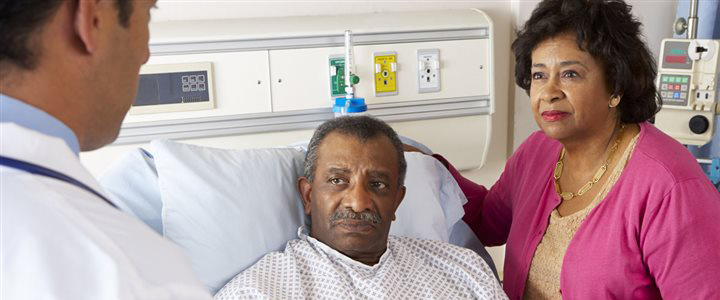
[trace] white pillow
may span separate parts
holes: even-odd
[[[448,242],[452,228],[464,215],[463,206],[467,200],[449,171],[434,157],[415,152],[404,152],[407,163],[407,170],[405,184],[407,191],[404,199],[396,213],[396,218],[390,229],[390,234],[394,235],[430,239]]]
[[[104,190],[115,204],[123,211],[133,215],[141,220],[159,234],[162,234],[161,213],[162,204],[158,187],[158,178],[154,160],[151,154],[142,148],[138,148],[131,151],[110,166],[98,180]]]
[[[152,141],[153,153],[158,171],[160,191],[163,204],[162,223],[165,235],[183,248],[202,282],[214,293],[233,277],[254,263],[269,252],[283,249],[286,242],[297,237],[297,229],[303,222],[302,202],[296,186],[297,179],[303,172],[304,152],[289,148],[241,150],[226,150],[183,144],[165,140]],[[437,240],[448,241],[452,228],[464,215],[462,205],[467,201],[449,172],[435,158],[418,153],[406,153],[408,169],[405,183],[408,191],[396,214],[397,220],[391,225],[391,234]]]
[[[184,249],[201,281],[215,294],[227,281],[269,252],[283,249],[287,241],[296,237],[297,230],[303,221],[302,202],[296,187],[297,178],[302,174],[304,153],[290,148],[243,150],[223,150],[161,140],[151,142],[157,166],[161,196],[163,204],[162,215],[164,235]]]

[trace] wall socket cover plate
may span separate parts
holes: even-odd
[[[421,93],[436,92],[440,91],[440,58],[439,49],[419,49],[417,53],[418,71],[417,75],[418,81],[418,92]]]
[[[397,81],[398,68],[397,61],[397,52],[393,51],[386,51],[384,52],[374,52],[373,54],[374,92],[375,96],[385,96],[396,95],[398,94]]]

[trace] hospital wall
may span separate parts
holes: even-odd
[[[494,25],[494,59],[495,69],[493,86],[495,99],[491,128],[491,143],[482,168],[464,171],[465,176],[485,185],[492,185],[502,171],[506,159],[537,127],[530,111],[529,100],[525,92],[515,86],[513,76],[513,60],[509,49],[516,28],[528,18],[538,1],[519,0],[505,1],[445,1],[423,2],[406,1],[378,2],[365,2],[346,0],[329,3],[300,1],[266,2],[235,2],[231,1],[206,3],[196,0],[160,0],[158,4],[159,9],[153,12],[153,22],[191,20],[253,18],[350,14],[377,13],[477,8],[482,10],[491,18]],[[634,6],[633,11],[645,25],[644,32],[651,50],[656,54],[659,49],[660,39],[671,36],[671,25],[675,12],[676,1],[627,1]],[[117,144],[103,150],[83,154],[82,159],[94,175],[99,175],[107,167],[109,158],[117,158],[127,151],[146,144]],[[243,147],[263,147],[280,145],[280,141],[290,141],[295,135],[283,132],[249,135],[251,142]],[[223,148],[232,147],[233,141],[226,137],[212,137],[201,139],[192,139],[187,142]],[[504,247],[493,247],[489,250],[500,272],[503,271]]]
[[[160,9],[154,12],[153,21],[160,21],[202,19],[245,18],[312,15],[367,13],[377,13],[397,11],[426,11],[440,9],[452,9],[479,8],[489,13],[496,25],[496,30],[501,30],[504,25],[514,31],[528,19],[539,0],[504,0],[458,1],[446,0],[421,2],[412,0],[398,1],[367,1],[337,0],[330,3],[295,0],[276,2],[259,3],[215,2],[210,5],[198,6],[198,0],[160,0],[159,5]],[[662,38],[672,38],[672,25],[678,0],[626,0],[633,8],[633,13],[643,25],[643,33],[650,49],[657,59]],[[507,133],[513,137],[507,140],[509,146],[506,150],[510,152],[518,147],[530,134],[538,129],[530,110],[529,99],[525,91],[516,86],[510,69],[509,90],[509,97],[498,101],[498,114],[504,109],[502,102],[507,101],[509,119]],[[498,56],[499,61],[505,59]]]

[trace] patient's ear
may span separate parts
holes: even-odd
[[[395,212],[396,212],[403,200],[406,193],[406,188],[405,186],[401,186],[398,190],[396,197],[397,197],[396,200]],[[393,219],[393,222],[396,218],[395,213],[393,213],[392,221]]]
[[[307,178],[303,176],[298,179],[298,189],[302,198],[304,207],[305,215],[309,215],[311,211],[311,203],[310,196],[312,188],[312,184],[311,183]]]

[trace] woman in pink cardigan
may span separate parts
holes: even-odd
[[[629,6],[620,0],[546,0],[539,4],[512,46],[516,59],[516,83],[528,92],[534,117],[541,130],[531,135],[509,159],[502,175],[489,191],[463,177],[440,156],[436,156],[446,164],[460,184],[469,201],[464,219],[486,246],[507,245],[504,268],[504,288],[511,299],[720,299],[720,196],[686,148],[647,122],[658,110],[658,95],[654,83],[656,72],[654,60],[641,38],[639,22],[631,15]]]

